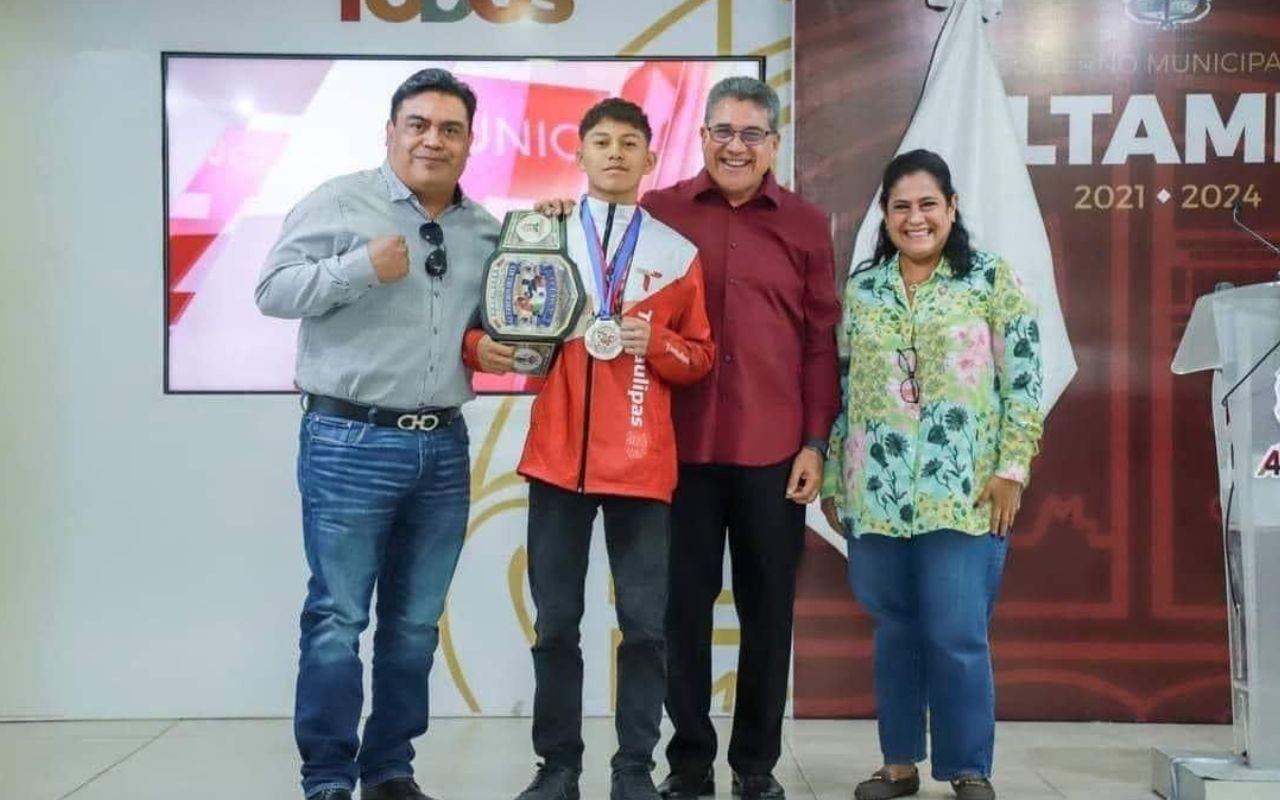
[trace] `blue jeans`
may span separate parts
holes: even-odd
[[[296,693],[295,736],[302,759],[302,788],[308,796],[330,787],[353,789],[358,777],[365,786],[412,775],[413,740],[428,728],[428,678],[438,640],[438,624],[465,535],[470,502],[468,438],[464,420],[429,432],[409,432],[308,412],[301,423],[298,475],[302,504],[304,549],[311,574],[301,620],[300,659]],[[371,596],[376,584],[378,591],[372,665],[372,710],[361,739],[356,735],[364,699],[358,637],[368,624]]]
[[[874,674],[880,742],[885,763],[911,764],[926,758],[926,708],[932,750],[932,776],[937,780],[949,780],[963,774],[991,776],[994,738],[994,688],[987,629],[1002,575],[1007,540],[991,535],[975,536],[951,530],[938,530],[911,538],[894,538],[872,534],[849,538],[848,576],[856,598],[874,620]]]

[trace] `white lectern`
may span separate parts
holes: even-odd
[[[1224,288],[1198,299],[1171,368],[1177,375],[1213,369],[1212,401],[1224,524],[1223,528],[1234,728],[1233,754],[1202,754],[1154,749],[1152,789],[1170,800],[1280,799],[1280,282],[1233,288]]]

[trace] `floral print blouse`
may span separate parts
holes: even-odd
[[[1008,264],[991,253],[975,252],[970,273],[958,280],[945,257],[928,281],[916,287],[914,303],[908,304],[897,256],[850,275],[845,291],[843,319],[837,333],[841,355],[848,363],[841,380],[843,409],[832,428],[821,496],[834,498],[848,533],[908,537],[946,528],[977,535],[989,532],[989,507],[975,508],[974,503],[992,474],[1026,484],[1044,424],[1041,403],[1043,372],[1036,309]]]

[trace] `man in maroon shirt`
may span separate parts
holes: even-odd
[[[790,666],[795,576],[804,541],[805,508],[819,490],[828,433],[840,404],[834,327],[840,316],[827,218],[821,210],[777,184],[771,170],[779,145],[779,99],[767,83],[736,76],[717,83],[709,94],[702,136],[705,169],[694,178],[645,194],[640,205],[698,246],[704,272],[707,309],[718,356],[711,372],[702,382],[672,395],[680,478],[673,501],[667,623],[667,710],[676,730],[666,752],[671,773],[658,790],[669,800],[714,795],[713,768],[718,740],[710,720],[713,609],[721,590],[726,539],[730,553],[734,598],[741,630],[734,722],[728,753],[735,789],[746,800],[781,800],[786,794],[771,773],[778,759]],[[567,210],[568,203],[540,204],[543,211]]]
[[[736,76],[720,82],[710,91],[702,136],[705,169],[696,177],[644,195],[643,207],[698,245],[704,271],[707,308],[718,358],[709,377],[675,394],[673,411],[681,472],[673,505],[668,616],[668,688],[666,706],[676,730],[666,752],[672,773],[659,790],[672,800],[714,793],[712,765],[718,744],[710,719],[713,608],[721,591],[726,530],[736,607],[741,629],[735,713],[727,757],[744,800],[778,800],[785,794],[771,773],[778,759],[789,675],[796,571],[804,543],[805,505],[817,497],[827,436],[840,404],[834,327],[840,316],[828,222],[823,211],[777,184],[771,169],[779,144],[779,99],[766,83]]]

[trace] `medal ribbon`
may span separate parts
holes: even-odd
[[[587,198],[583,197],[579,203],[581,223],[588,234],[588,253],[596,283],[601,295],[597,317],[604,318],[611,316],[620,305],[620,298],[626,283],[637,242],[643,211],[637,206],[620,243],[609,266],[609,279],[606,284],[604,266],[606,255],[590,211]]]

